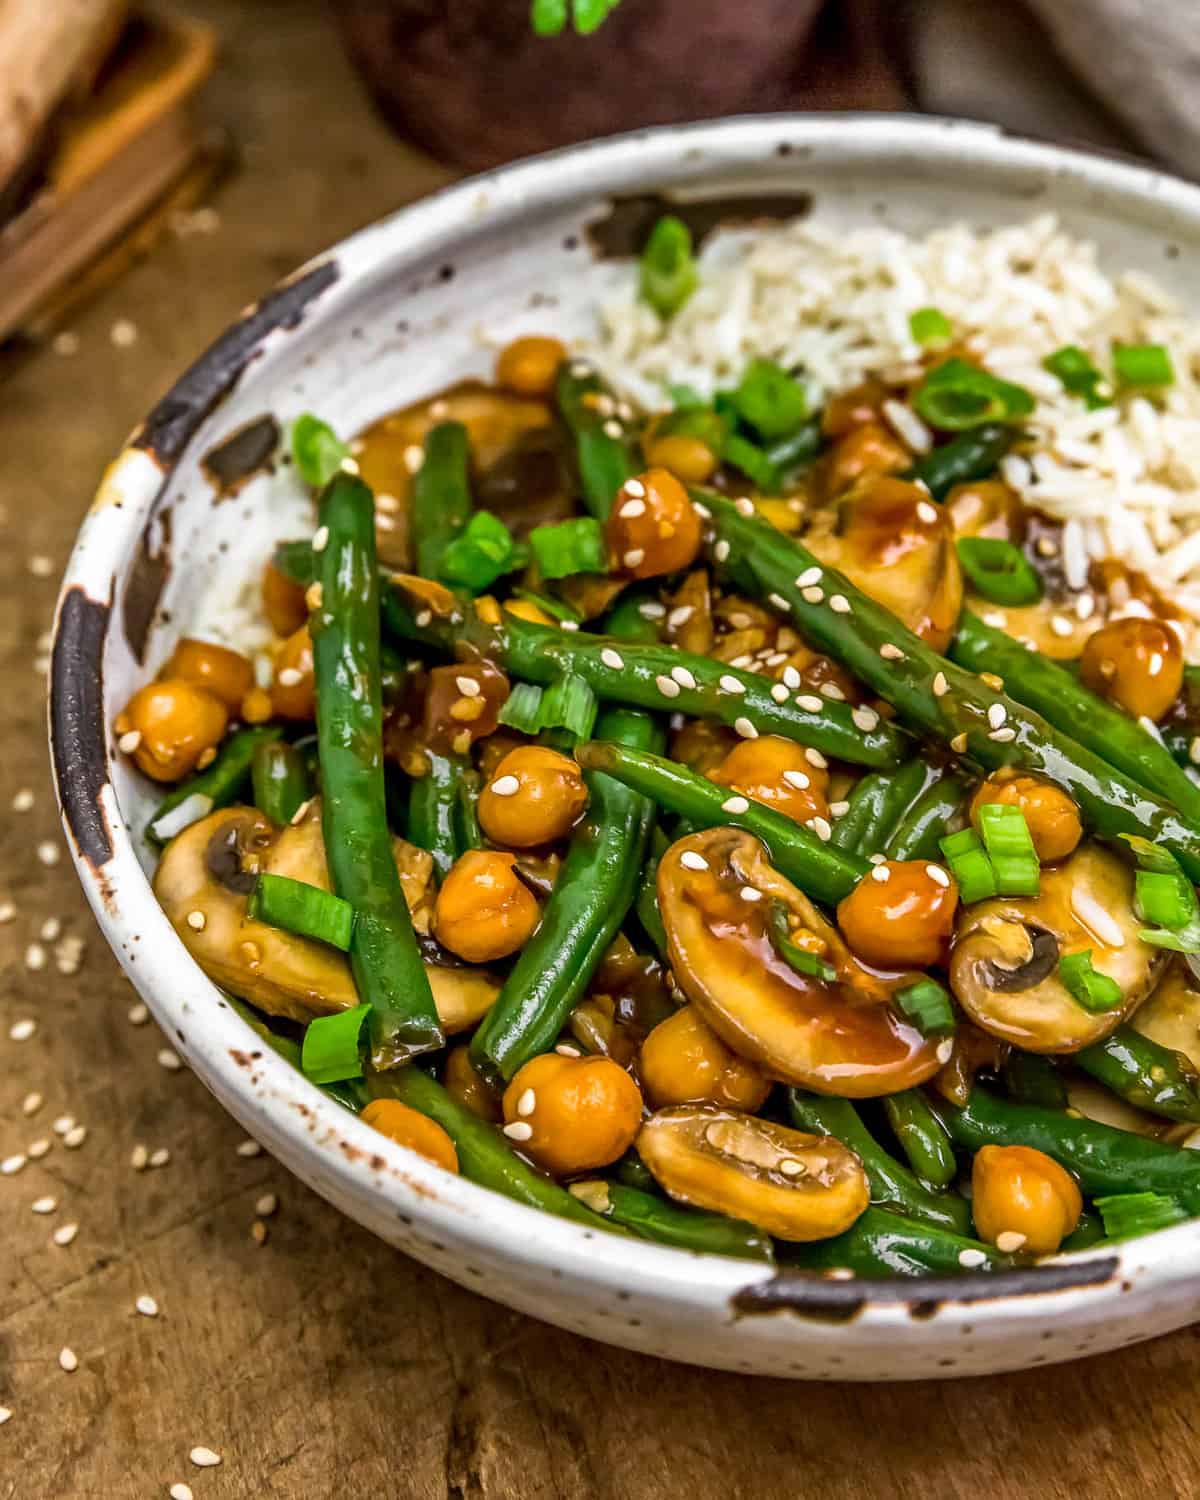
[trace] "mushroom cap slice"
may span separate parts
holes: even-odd
[[[1172,958],[1163,977],[1151,995],[1138,1010],[1131,1023],[1136,1031],[1163,1046],[1182,1054],[1194,1068],[1200,1071],[1200,980],[1195,976],[1182,954]]]
[[[360,1003],[347,961],[341,953],[321,943],[297,936],[246,916],[247,899],[258,873],[275,873],[329,889],[318,803],[313,803],[300,823],[280,830],[257,809],[229,806],[186,828],[167,846],[154,877],[154,893],[190,954],[214,982],[269,1014],[301,1023]],[[497,981],[484,971],[426,964],[438,1016],[447,1034],[468,1028],[484,1015],[500,989]],[[396,840],[401,881],[417,919],[428,898],[428,855]]]
[[[733,1110],[704,1105],[684,1105],[658,1111],[643,1124],[635,1146],[650,1173],[673,1199],[750,1222],[785,1240],[808,1241],[829,1238],[846,1230],[869,1205],[869,1184],[859,1157],[836,1139],[806,1133]]]
[[[949,971],[955,997],[977,1026],[1028,1051],[1050,1054],[1074,1052],[1108,1035],[1137,1008],[1152,989],[1162,962],[1162,953],[1138,939],[1140,923],[1133,909],[1134,881],[1133,871],[1118,857],[1095,843],[1084,843],[1061,865],[1042,868],[1040,894],[1035,898],[999,897],[963,908],[958,921]],[[1093,1014],[1075,1002],[1057,973],[1059,957],[1090,948],[1095,969],[1115,979],[1125,1000],[1111,1011]]]
[[[862,1099],[897,1092],[930,1078],[939,1068],[936,1041],[925,1038],[887,1003],[890,992],[911,976],[885,978],[857,963],[838,935],[801,892],[772,868],[763,845],[748,832],[714,827],[679,840],[663,855],[658,872],[658,895],[674,977],[705,1020],[730,1049],[760,1065],[769,1076],[823,1093]],[[768,912],[775,901],[782,902],[793,924],[803,928],[838,974],[834,981],[797,973],[775,953],[768,931]],[[761,895],[746,900],[746,889]]]

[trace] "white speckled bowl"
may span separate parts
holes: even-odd
[[[903,117],[760,117],[633,135],[557,153],[467,181],[362,232],[308,266],[244,314],[159,404],[107,472],[70,560],[59,608],[53,660],[51,742],[64,823],[83,886],[109,942],[171,1041],[230,1112],[303,1180],[377,1235],[470,1288],[574,1331],[663,1356],[724,1368],[812,1378],[892,1379],[1013,1369],[1112,1348],[1175,1328],[1196,1317],[1200,1224],[1187,1224],[1107,1252],[1000,1276],[869,1283],[772,1274],[764,1267],[633,1243],[534,1212],[435,1168],[346,1115],[261,1044],[190,959],[151,895],[141,831],[154,795],[112,750],[111,721],[133,688],[161,664],[177,631],[213,614],[264,556],[272,536],[296,528],[293,482],[256,465],[275,430],[262,420],[315,408],[344,431],[490,364],[476,332],[584,331],[595,299],[619,272],[594,256],[584,226],[605,219],[613,196],[659,191],[689,196],[810,194],[815,215],[837,223],[885,223],[920,232],[959,217],[987,226],[1053,210],[1117,266],[1142,265],[1200,307],[1200,189],[1131,164],[1024,142],[985,127]],[[200,460],[236,432],[242,442],[231,454],[250,476],[235,496],[219,501]]]

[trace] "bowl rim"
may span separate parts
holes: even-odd
[[[105,936],[167,1035],[222,1103],[289,1163],[302,1160],[344,1180],[347,1196],[380,1195],[393,1215],[526,1266],[599,1286],[626,1286],[637,1276],[645,1293],[685,1306],[710,1308],[715,1300],[740,1312],[789,1310],[824,1320],[853,1314],[856,1325],[910,1326],[917,1309],[937,1304],[945,1317],[1003,1317],[1038,1325],[1135,1274],[1164,1285],[1184,1278],[1188,1251],[1200,1247],[1200,1221],[1111,1248],[992,1276],[853,1281],[773,1273],[770,1267],[619,1238],[533,1209],[442,1170],[351,1117],[257,1039],[190,957],[159,907],[139,864],[108,773],[114,747],[100,687],[107,629],[133,550],[195,434],[244,373],[318,304],[335,317],[341,293],[399,258],[447,247],[490,214],[502,225],[530,212],[621,192],[632,180],[704,192],[705,174],[679,175],[680,163],[711,155],[715,178],[735,159],[825,151],[865,162],[891,156],[961,164],[964,150],[996,167],[1064,175],[1143,205],[1165,204],[1200,227],[1200,187],[1119,155],[1045,144],[983,124],[935,117],[845,114],[761,115],[636,131],[553,151],[458,181],[369,225],[307,262],[244,312],[175,382],[107,468],[66,567],[55,616],[49,709],[52,768],[63,825],[79,878]]]

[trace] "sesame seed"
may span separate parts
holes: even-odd
[[[742,695],[746,692],[746,685],[740,680],[728,674],[724,674],[719,678],[718,687],[725,692]]]
[[[517,1120],[503,1126],[503,1133],[511,1139],[520,1142],[528,1141],[533,1136],[533,1127],[525,1121]]]
[[[77,1236],[79,1227],[77,1223],[71,1222],[60,1226],[53,1231],[52,1242],[59,1247],[65,1247],[71,1244]]]
[[[85,1142],[87,1135],[87,1128],[82,1125],[77,1125],[62,1137],[63,1145],[69,1149],[77,1149]]]
[[[52,916],[46,919],[40,928],[39,935],[42,939],[48,942],[53,942],[59,937],[61,930],[61,919]]]
[[[139,1171],[144,1170],[148,1162],[148,1152],[146,1146],[142,1144],[138,1144],[133,1148],[130,1158],[130,1163],[134,1170]]]
[[[305,602],[310,611],[321,609],[323,602],[323,584],[319,581],[314,581],[305,592]]]
[[[1016,731],[1010,727],[1006,726],[995,729],[989,733],[988,738],[993,741],[1005,743],[1015,740],[1016,736]]]
[[[678,697],[681,690],[678,683],[670,677],[661,674],[656,677],[656,685],[660,693],[667,698],[673,698]]]
[[[1004,705],[999,703],[994,703],[988,707],[987,715],[989,723],[992,728],[999,728],[1004,722],[1007,716],[1007,711]]]
[[[938,670],[933,679],[932,686],[933,694],[938,697],[944,696],[948,692],[949,688],[948,682],[944,673]]]
[[[969,1247],[959,1252],[958,1259],[959,1264],[965,1268],[970,1269],[976,1268],[986,1263],[987,1259],[986,1251]]]
[[[22,1042],[29,1040],[36,1032],[36,1022],[31,1018],[23,1018],[12,1024],[8,1034],[11,1041]]]
[[[770,695],[775,702],[781,704],[787,701],[789,694],[789,690],[785,684],[781,683],[775,683],[770,690]]]
[[[37,846],[36,854],[39,861],[44,865],[51,867],[58,864],[61,852],[59,846],[52,841],[48,840],[40,842]]]
[[[205,913],[197,908],[189,912],[186,919],[188,927],[198,932],[204,930],[207,923],[207,919]]]
[[[694,690],[696,686],[696,679],[690,670],[682,666],[676,666],[671,669],[671,676],[682,688]]]
[[[36,1113],[42,1106],[44,1102],[44,1096],[39,1092],[34,1091],[27,1094],[22,1101],[21,1109],[24,1116],[28,1117]]]
[[[480,696],[482,690],[479,681],[474,677],[464,674],[456,677],[456,685],[459,692],[468,697]]]
[[[622,561],[624,566],[631,569],[637,568],[644,560],[646,551],[642,548],[632,548],[624,553]]]
[[[820,692],[822,696],[831,701],[845,701],[845,693],[837,683],[830,681],[822,684],[820,688]]]
[[[772,604],[775,608],[781,611],[787,611],[789,607],[788,601],[777,593],[772,592],[768,594],[768,602]]]
[[[980,680],[988,686],[998,692],[1003,691],[1004,687],[1004,679],[993,673],[983,671],[980,675]]]
[[[799,672],[794,666],[789,664],[784,667],[782,674],[782,682],[789,690],[794,691],[800,687],[802,679]]]
[[[30,573],[37,577],[44,578],[51,576],[54,570],[53,560],[49,556],[39,554],[29,557],[28,566]]]
[[[48,1137],[41,1137],[30,1143],[27,1152],[30,1159],[41,1159],[51,1150],[52,1142]]]
[[[638,611],[642,618],[649,620],[655,620],[663,618],[666,613],[666,606],[657,601],[646,601],[638,606]]]
[[[762,892],[756,888],[749,885],[741,887],[739,894],[741,899],[748,903],[756,903],[762,899]]]
[[[808,712],[815,713],[822,711],[823,703],[819,696],[811,694],[797,696],[796,701],[797,706]]]
[[[14,919],[16,912],[15,904],[10,900],[5,900],[0,903],[0,924],[6,924]]]
[[[746,497],[739,497],[734,501],[735,508],[738,514],[748,518],[754,516],[755,508],[752,501]]]
[[[408,474],[415,475],[423,465],[425,456],[423,448],[417,444],[410,444],[405,447],[402,453],[402,461]]]
[[[848,812],[850,804],[848,800],[840,800],[829,803],[829,808],[830,814],[836,818],[842,817]]]
[[[521,1095],[517,1103],[517,1112],[519,1116],[526,1117],[534,1113],[536,1106],[536,1094],[532,1088],[527,1088]]]
[[[1012,1253],[1017,1251],[1026,1243],[1027,1237],[1024,1233],[1009,1230],[1000,1232],[996,1237],[996,1247],[1003,1253]]]
[[[892,643],[886,642],[879,647],[879,655],[886,660],[900,660],[904,659],[904,652]]]
[[[847,614],[851,612],[851,605],[844,595],[837,594],[832,596],[829,601],[830,607],[833,612],[843,614]]]
[[[968,740],[966,732],[962,732],[952,738],[950,742],[951,749],[960,754],[965,752],[967,748]]]
[[[157,1317],[159,1310],[158,1304],[154,1298],[146,1294],[137,1296],[134,1306],[137,1313],[147,1317]]]
[[[632,519],[643,515],[646,511],[646,505],[644,500],[640,498],[631,498],[619,507],[618,512],[619,517]]]
[[[822,576],[822,569],[818,566],[811,566],[800,574],[794,581],[797,588],[803,589],[818,583]]]
[[[178,1071],[182,1066],[182,1061],[176,1052],[168,1047],[158,1050],[157,1059],[160,1066],[169,1071]]]
[[[59,1366],[64,1372],[71,1373],[78,1369],[78,1359],[74,1351],[69,1347],[64,1346],[60,1351],[58,1357]]]
[[[218,1466],[222,1462],[220,1455],[209,1448],[204,1446],[196,1446],[191,1449],[189,1455],[190,1460],[195,1466],[204,1468]]]
[[[246,1139],[239,1143],[235,1149],[238,1156],[244,1158],[255,1158],[261,1154],[262,1148],[258,1141],[251,1139]]]
[[[828,762],[824,755],[816,749],[810,747],[805,749],[804,753],[805,757],[809,764],[818,769],[827,769]]]
[[[34,1200],[30,1206],[34,1213],[40,1215],[46,1215],[54,1212],[58,1205],[58,1200],[52,1195],[44,1195]]]
[[[278,1199],[276,1194],[269,1192],[260,1196],[255,1202],[255,1214],[261,1217],[271,1217],[278,1209]]]
[[[714,556],[717,562],[723,562],[727,560],[730,552],[730,545],[727,540],[721,539],[716,544],[714,548]]]
[[[950,884],[950,878],[947,872],[940,866],[934,863],[926,864],[926,873],[935,883],[944,888],[948,888]]]
[[[704,871],[709,869],[708,861],[701,855],[693,850],[685,850],[680,857],[680,862],[683,867],[695,871]]]
[[[624,659],[615,649],[606,647],[600,653],[602,663],[614,671],[621,671],[624,667]]]
[[[809,820],[808,825],[822,841],[828,841],[832,834],[832,828],[828,820],[818,814]]]
[[[496,795],[503,797],[509,797],[519,792],[520,784],[519,780],[514,774],[507,774],[500,777],[491,785],[490,790]]]
[[[804,772],[793,768],[782,772],[782,779],[793,788],[800,790],[807,790],[811,784],[811,778]]]
[[[954,1051],[954,1043],[952,1039],[946,1037],[938,1046],[935,1053],[938,1063],[944,1066],[950,1061]]]
[[[1053,615],[1050,621],[1050,625],[1053,632],[1060,637],[1067,637],[1073,633],[1074,625],[1069,619],[1061,615]]]
[[[721,804],[722,810],[733,815],[743,815],[749,810],[749,800],[742,795],[735,795],[728,798]]]
[[[554,1048],[555,1054],[563,1056],[577,1058],[582,1055],[579,1049],[566,1043],[560,1043]]]
[[[811,604],[817,604],[823,601],[824,596],[824,592],[822,588],[818,586],[810,586],[804,588],[801,592],[802,598],[807,602]]]
[[[33,808],[35,799],[33,791],[28,788],[22,788],[17,791],[12,800],[12,809],[16,812],[25,812]]]
[[[1096,605],[1095,597],[1090,594],[1081,594],[1076,601],[1075,610],[1077,617],[1081,622],[1086,622],[1093,615]]]
[[[935,524],[939,517],[939,513],[935,506],[928,501],[922,500],[916,505],[916,514],[919,519],[926,524]]]
[[[117,746],[120,752],[127,755],[132,755],[139,747],[143,736],[139,730],[134,729],[126,732],[117,739]]]
[[[23,1169],[28,1161],[23,1153],[17,1153],[0,1160],[0,1174],[7,1176],[14,1175]]]
[[[623,429],[619,421],[610,418],[604,422],[601,429],[603,434],[613,439],[619,439],[623,434]]]
[[[170,1153],[167,1147],[159,1147],[149,1154],[147,1161],[148,1166],[155,1169],[163,1167],[170,1162]]]
[[[995,610],[986,612],[982,616],[983,622],[990,627],[1000,629],[1006,628],[1007,620],[1007,615],[1002,611],[998,611]]]
[[[890,880],[891,872],[889,867],[885,864],[881,864],[874,867],[871,873],[871,878],[880,883],[886,883]]]
[[[793,1158],[784,1158],[778,1164],[780,1172],[787,1176],[792,1177],[802,1175],[805,1169],[801,1162]]]
[[[76,1123],[75,1117],[69,1114],[57,1117],[52,1124],[52,1128],[55,1134],[63,1136],[75,1127]]]
[[[131,1025],[140,1026],[146,1024],[149,1019],[149,1009],[143,1002],[137,1002],[127,1012],[127,1019]]]
[[[744,739],[754,739],[758,737],[758,731],[748,718],[742,717],[738,717],[735,721],[734,726],[735,732]]]
[[[194,1494],[190,1486],[185,1483],[180,1482],[172,1485],[169,1491],[169,1500],[194,1500]]]
[[[631,478],[624,483],[623,492],[632,497],[642,497],[646,494],[645,485],[639,478]]]
[[[29,944],[26,948],[24,956],[25,967],[31,971],[36,972],[45,968],[47,960],[46,949],[39,943],[35,942]]]
[[[1039,556],[1046,558],[1051,558],[1058,554],[1059,549],[1056,543],[1050,537],[1039,537],[1036,543],[1036,550]]]
[[[868,862],[873,865],[879,865],[886,862],[886,856],[879,852],[868,855]]]

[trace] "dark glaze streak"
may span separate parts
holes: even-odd
[[[586,235],[600,258],[618,258],[639,254],[656,221],[665,214],[673,214],[687,224],[698,247],[718,228],[756,225],[793,219],[807,214],[812,208],[812,196],[798,191],[790,193],[723,196],[681,201],[662,194],[632,195],[613,199],[606,215],[586,225]]]
[[[149,632],[170,574],[171,511],[167,506],[149,521],[143,531],[136,556],[130,568],[122,599],[122,624],[127,641],[139,663],[143,662]],[[156,546],[152,537],[157,523],[159,534]]]
[[[248,481],[259,472],[269,471],[281,437],[281,429],[273,415],[264,414],[239,428],[206,453],[200,460],[204,472],[216,490],[216,503],[236,496]]]
[[[102,669],[103,648],[111,610],[110,604],[93,600],[77,585],[64,596],[53,650],[52,679],[55,685],[50,708],[52,756],[57,787],[68,829],[80,853],[97,869],[107,863],[113,856],[112,836],[99,799],[108,782],[104,724]]]
[[[913,1318],[928,1318],[941,1304],[987,1302],[1107,1284],[1113,1277],[1120,1263],[1115,1255],[1075,1264],[1052,1264],[984,1275],[965,1274],[961,1277],[890,1278],[873,1281],[855,1279],[836,1280],[794,1270],[782,1270],[770,1279],[745,1288],[731,1298],[731,1307],[737,1316],[787,1311],[820,1321],[850,1322],[871,1305],[906,1303]]]
[[[166,466],[177,460],[190,438],[254,356],[265,339],[276,329],[295,327],[302,319],[306,306],[337,280],[340,273],[336,260],[326,260],[267,295],[219,338],[158,403],[133,441],[133,445],[150,451]]]

